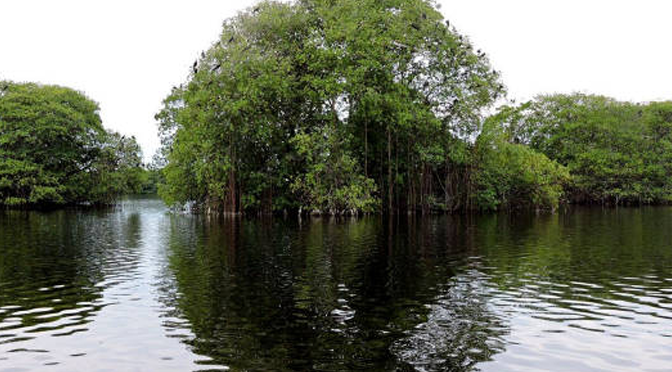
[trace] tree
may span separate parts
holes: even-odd
[[[376,204],[391,212],[401,209],[428,211],[438,206],[433,200],[453,198],[448,187],[439,187],[462,166],[453,148],[458,147],[479,128],[481,111],[504,92],[497,73],[491,67],[484,53],[473,50],[469,40],[445,23],[433,2],[418,0],[342,0],[305,0],[289,3],[267,1],[226,21],[219,40],[196,61],[188,82],[174,89],[158,115],[168,163],[165,169],[166,184],[160,192],[169,203],[195,202],[206,208],[233,213],[295,209],[348,209],[369,210]]]
[[[101,123],[98,105],[81,93],[65,87],[24,83],[1,82],[0,86],[4,87],[0,93],[0,205],[32,207],[84,203],[107,203],[120,194],[129,190],[127,178],[119,173],[130,172],[139,159],[139,147],[134,139],[125,139],[117,135],[106,132]],[[110,177],[117,181],[110,183]]]
[[[668,103],[637,104],[617,101],[607,97],[581,94],[541,96],[532,101],[516,107],[507,107],[500,112],[499,119],[513,141],[525,144],[567,167],[571,175],[571,182],[567,183],[566,191],[571,201],[581,203],[620,204],[666,203],[672,200],[672,170],[670,166],[670,151],[672,144],[670,129],[672,106]]]

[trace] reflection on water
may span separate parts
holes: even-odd
[[[120,208],[104,211],[61,211],[45,213],[35,212],[0,211],[0,371],[41,371],[47,369],[51,371],[115,371],[148,370],[171,370],[163,365],[163,355],[180,356],[180,367],[174,371],[189,370],[193,357],[177,342],[171,344],[163,341],[164,335],[159,322],[153,328],[156,301],[152,299],[154,253],[157,249],[154,238],[160,231],[157,225],[166,210],[155,200],[128,202]]]
[[[73,213],[59,212],[49,214],[18,212],[4,212],[0,222],[0,319],[0,340],[7,352],[30,351],[14,342],[33,340],[48,334],[53,337],[63,337],[88,330],[88,325],[102,308],[108,304],[100,293],[104,287],[121,281],[134,279],[131,275],[137,255],[137,236],[140,221],[137,213],[124,219],[104,219],[94,215],[83,217]],[[45,352],[49,350],[33,349]]]
[[[157,200],[131,200],[109,211],[0,212],[0,371],[48,370],[59,371],[216,371],[363,371],[664,371],[672,364],[672,208],[617,209],[578,209],[553,215],[502,215],[413,219],[402,216],[391,221],[380,218],[299,220],[278,218],[265,220],[213,218],[168,214]]]

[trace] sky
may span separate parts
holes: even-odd
[[[0,0],[0,80],[27,81],[68,86],[81,91],[100,104],[102,121],[106,127],[137,138],[148,161],[159,146],[155,115],[172,86],[185,82],[194,59],[218,38],[223,20],[258,1],[195,0],[185,1],[163,0],[96,0]],[[601,94],[628,101],[672,100],[672,49],[668,45],[672,30],[672,2],[662,0],[439,0],[440,10],[461,33],[469,37],[476,47],[487,53],[494,68],[501,72],[510,98],[520,102],[538,94],[581,92]]]

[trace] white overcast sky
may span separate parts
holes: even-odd
[[[140,0],[93,1],[89,0],[0,0],[0,80],[28,81],[69,86],[84,92],[100,104],[102,118],[106,127],[137,137],[148,160],[159,145],[154,116],[171,87],[184,81],[195,58],[218,37],[223,20],[256,2],[252,0],[229,1],[223,0],[158,1]],[[469,36],[477,47],[487,52],[494,67],[501,71],[510,97],[520,101],[541,93],[580,91],[608,95],[618,99],[635,101],[672,100],[672,49],[669,44],[672,33],[672,0],[440,0],[441,11],[460,32]]]

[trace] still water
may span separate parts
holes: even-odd
[[[559,371],[672,371],[672,208],[608,209],[577,209],[551,215],[499,215],[410,219],[404,216],[391,221],[378,217],[359,219],[229,219],[170,214],[158,200],[128,200],[116,209],[103,211],[0,212],[0,371]]]

